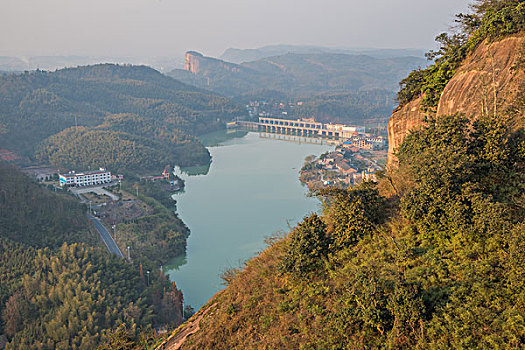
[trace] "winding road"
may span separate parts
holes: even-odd
[[[109,232],[104,226],[99,219],[90,214],[88,214],[89,219],[94,223],[94,225],[103,241],[106,246],[110,252],[111,253],[113,253],[122,258],[124,258],[124,256],[115,242],[113,238]]]

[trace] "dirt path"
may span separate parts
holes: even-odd
[[[181,347],[188,337],[200,330],[200,322],[205,315],[213,308],[218,304],[214,303],[205,310],[198,316],[193,320],[188,322],[178,333],[174,334],[167,338],[165,342],[164,342],[155,349],[157,350],[176,350]]]

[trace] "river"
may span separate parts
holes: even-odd
[[[209,169],[187,169],[176,173],[185,180],[185,192],[173,196],[177,201],[177,210],[179,215],[192,231],[188,240],[186,255],[175,259],[164,267],[169,276],[183,292],[186,303],[198,309],[214,294],[223,287],[220,275],[229,268],[236,267],[265,248],[264,238],[276,233],[289,231],[288,227],[294,225],[309,213],[319,211],[320,203],[318,199],[305,196],[308,189],[299,182],[299,172],[306,156],[314,154],[319,155],[334,148],[328,145],[292,142],[263,138],[257,133],[242,133],[240,137],[226,138],[225,133],[212,135],[217,137],[202,138],[212,156],[212,162]]]

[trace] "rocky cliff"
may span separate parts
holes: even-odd
[[[496,42],[489,43],[485,41],[471,54],[465,60],[454,76],[448,83],[441,96],[437,109],[433,114],[439,116],[455,114],[459,113],[472,118],[482,115],[495,114],[512,117],[519,123],[523,123],[524,110],[522,104],[523,94],[525,90],[525,74],[523,61],[525,56],[525,32]],[[390,118],[388,127],[389,139],[388,162],[389,169],[396,166],[395,152],[409,132],[423,125],[426,114],[422,111],[421,104],[422,98],[418,98],[403,106],[397,107]]]
[[[207,57],[197,52],[193,51],[188,51],[185,55],[185,70],[190,72],[194,74],[200,74],[208,75],[210,70],[223,70],[231,72],[239,72],[243,68],[236,64],[230,63],[224,61],[209,57]]]
[[[185,53],[185,70],[190,72],[194,74],[198,74],[200,70],[200,61],[204,56],[201,54],[197,52],[190,51]]]

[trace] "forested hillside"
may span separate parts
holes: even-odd
[[[325,203],[322,214],[309,214],[286,236],[272,238],[269,248],[240,268],[223,274],[227,287],[210,301],[194,319],[201,329],[183,342],[182,349],[274,348],[279,349],[358,349],[362,348],[431,349],[468,349],[523,348],[525,343],[525,131],[522,125],[525,109],[469,116],[429,114],[426,123],[411,131],[397,150],[399,162],[397,170],[386,173],[377,183],[367,183],[348,190],[327,189],[316,193]],[[525,2],[516,0],[482,1],[475,2],[472,13],[457,17],[461,21],[468,21],[468,30],[464,34],[479,45],[486,40],[503,40],[506,36],[525,31]],[[434,96],[437,80],[432,79],[424,85],[423,96]]]
[[[0,262],[0,334],[8,337],[7,349],[82,349],[91,350],[104,343],[113,344],[114,338],[113,334],[117,329],[131,340],[143,338],[142,345],[155,341],[152,337],[151,326],[166,324],[176,327],[182,320],[182,294],[156,270],[157,266],[141,265],[126,261],[108,253],[100,245],[98,237],[91,229],[83,207],[66,195],[59,195],[37,185],[13,167],[0,162]],[[153,272],[146,281],[144,274],[145,269]]]
[[[81,141],[94,142],[94,138],[99,138],[119,151],[124,159],[128,140],[147,154],[148,148],[157,147],[162,141],[179,149],[168,155],[164,150],[152,158],[170,157],[171,164],[193,163],[198,164],[209,159],[200,143],[187,135],[195,135],[223,127],[225,121],[244,113],[243,108],[225,98],[204,92],[165,76],[150,68],[142,66],[123,66],[108,64],[91,66],[65,69],[54,72],[37,71],[0,77],[0,123],[3,134],[0,140],[0,148],[6,148],[18,154],[32,158],[36,149],[48,138],[68,128],[83,126],[81,138],[89,138]],[[76,157],[71,148],[63,148],[64,144],[69,142],[70,133],[66,133],[46,142],[40,151],[50,144],[54,147],[48,154],[39,153],[40,159],[51,158],[57,160]],[[163,129],[172,133],[168,139],[143,128],[144,124],[152,124],[156,130]],[[121,119],[128,116],[133,119],[112,127],[116,117],[108,117],[115,114],[120,115]],[[159,136],[154,146],[145,142],[145,138],[155,138]],[[83,157],[82,165],[87,166],[90,162]],[[187,152],[200,153],[194,158]],[[85,150],[92,154],[91,149],[92,143]],[[127,161],[122,161],[122,166],[128,166]],[[104,136],[99,129],[105,129]],[[130,135],[123,135],[118,132],[123,132]],[[103,155],[106,160],[111,159]]]
[[[64,243],[86,243],[94,246],[98,241],[96,234],[90,231],[90,225],[84,214],[85,210],[75,198],[60,193],[56,194],[40,187],[15,168],[0,161],[0,228],[2,237],[21,243],[37,247],[46,247],[55,248],[60,246]]]

